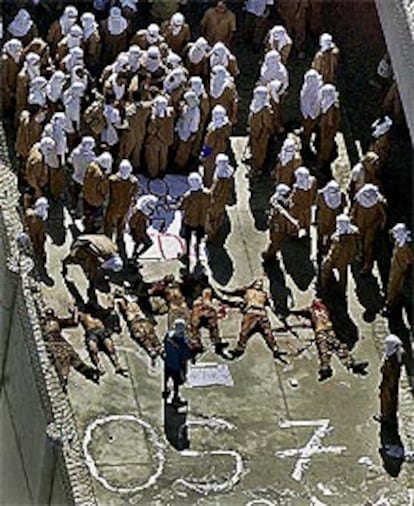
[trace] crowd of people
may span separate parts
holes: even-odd
[[[40,269],[46,269],[46,225],[50,203],[67,208],[74,220],[82,218],[83,229],[62,264],[62,273],[68,284],[68,265],[80,264],[89,283],[87,306],[74,310],[70,318],[59,318],[52,309],[44,315],[45,339],[65,389],[70,365],[97,383],[104,370],[98,352],[107,353],[117,373],[127,375],[119,360],[111,334],[119,331],[121,314],[132,338],[155,360],[158,356],[166,361],[166,397],[170,377],[174,384],[174,404],[182,404],[177,388],[185,380],[185,364],[203,352],[200,328],[207,328],[216,353],[235,359],[244,353],[249,337],[259,331],[276,360],[286,361],[272,330],[267,311],[276,309],[261,277],[232,294],[240,297],[236,305],[244,314],[237,346],[227,354],[217,323],[235,299],[212,287],[200,264],[202,242],[215,243],[236,183],[229,140],[239,119],[237,80],[243,71],[231,49],[237,29],[237,17],[225,1],[217,1],[203,12],[199,26],[190,26],[179,8],[186,2],[171,2],[169,18],[159,19],[154,1],[154,18],[144,26],[138,0],[120,0],[65,6],[47,29],[24,8],[18,10],[4,30],[2,61],[2,88],[3,116],[9,118],[15,138],[14,151],[26,228]],[[385,315],[397,314],[407,307],[406,283],[413,260],[409,223],[389,223],[382,175],[389,162],[393,108],[372,121],[372,144],[351,172],[349,189],[341,188],[330,170],[336,155],[335,137],[340,126],[340,107],[337,87],[340,52],[330,33],[321,33],[320,2],[278,0],[279,25],[269,26],[269,11],[276,8],[272,0],[249,0],[245,2],[243,40],[262,56],[247,118],[248,153],[246,159],[252,192],[256,181],[270,179],[275,188],[268,204],[269,245],[262,254],[264,266],[276,262],[287,240],[310,241],[312,226],[317,230],[317,278],[315,299],[308,307],[291,314],[311,320],[320,362],[319,381],[332,377],[331,354],[335,352],[347,368],[357,374],[366,374],[368,363],[354,360],[349,345],[336,336],[327,298],[333,292],[347,308],[349,265],[357,263],[360,276],[373,276],[377,233],[389,229],[394,244],[388,281],[383,285]],[[112,274],[121,274],[127,262],[137,265],[152,241],[148,232],[158,197],[141,194],[139,175],[161,180],[167,174],[186,174],[189,188],[176,205],[182,216],[181,233],[186,245],[180,260],[184,263],[181,280],[169,275],[156,282],[113,283]],[[304,77],[299,100],[301,132],[290,132],[283,119],[293,55],[302,59],[308,17],[311,32],[319,34],[319,47]],[[65,326],[82,324],[93,368],[85,364],[61,332]],[[153,297],[164,299],[170,330],[163,342],[157,334]],[[109,282],[111,296],[106,308],[99,307],[101,281]],[[400,365],[402,340],[407,358],[411,361],[411,337],[402,336],[397,347]],[[131,259],[127,257],[123,239],[127,229],[135,245]],[[282,142],[278,157],[269,162],[270,146]],[[383,419],[393,419],[384,393]],[[196,267],[190,271],[193,238],[195,242]],[[399,101],[395,82],[390,100]],[[405,312],[411,326],[411,309]]]

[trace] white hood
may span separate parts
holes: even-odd
[[[13,59],[15,63],[20,63],[20,60],[22,56],[23,47],[21,41],[17,39],[11,39],[4,44],[3,49],[3,53],[7,55]]]
[[[146,70],[151,73],[155,72],[156,71],[160,68],[161,62],[161,56],[159,48],[156,46],[150,46],[147,51],[146,58]]]
[[[20,9],[17,14],[13,20],[9,25],[7,31],[14,37],[21,38],[25,36],[29,32],[33,25],[33,22],[29,13],[26,9]]]
[[[49,204],[47,199],[44,197],[40,197],[35,201],[34,208],[35,215],[39,217],[42,221],[47,221],[48,217]]]
[[[173,93],[176,90],[183,84],[186,82],[186,76],[183,68],[178,67],[170,71],[167,75],[164,80],[164,90],[169,94]]]
[[[282,166],[284,166],[294,159],[297,149],[296,144],[294,140],[290,138],[287,138],[283,143],[281,150],[279,154],[279,159],[281,163]]]
[[[108,259],[101,264],[101,268],[105,270],[110,270],[114,272],[120,272],[123,268],[123,262],[120,256],[118,255],[114,255]]]
[[[172,31],[172,35],[174,36],[178,36],[182,29],[185,23],[185,19],[183,15],[181,13],[177,12],[178,13],[174,13],[170,20],[170,24]]]
[[[190,139],[191,135],[195,134],[198,130],[200,125],[200,119],[201,117],[198,98],[193,91],[187,91],[184,95],[184,99],[186,103],[183,107],[183,109],[181,114],[177,121],[175,130],[177,131],[179,139],[184,142],[186,142]]]
[[[398,247],[403,247],[407,242],[411,242],[411,232],[409,231],[404,223],[397,223],[391,230],[392,237],[393,237]]]
[[[289,186],[285,184],[281,183],[276,186],[275,191],[271,197],[270,196],[269,202],[271,206],[274,206],[279,203],[285,206],[286,206],[289,200],[289,195],[291,190]]]
[[[136,209],[140,211],[147,216],[147,217],[152,215],[158,202],[158,198],[154,195],[143,195],[137,199],[136,208]]]
[[[206,39],[202,37],[200,37],[192,44],[188,52],[188,57],[191,63],[196,65],[200,63],[202,59],[206,57],[208,53],[209,47],[208,43]]]
[[[379,191],[377,186],[369,183],[367,183],[361,187],[359,191],[356,193],[355,198],[360,205],[365,208],[371,208],[381,200],[381,195]]]
[[[65,36],[69,33],[70,28],[76,23],[78,15],[78,11],[75,6],[70,5],[65,8],[65,9],[62,15],[59,20],[59,24],[61,29],[62,35]]]
[[[295,182],[293,186],[295,188],[301,190],[308,191],[312,188],[313,184],[314,178],[310,176],[309,170],[307,168],[302,166],[297,168],[294,173],[295,177]]]
[[[35,105],[42,107],[46,106],[47,98],[46,92],[47,84],[47,79],[42,76],[39,76],[34,78],[34,79],[30,81],[28,99],[28,104]]]
[[[204,84],[200,76],[194,76],[189,79],[190,88],[196,95],[199,99],[205,92],[205,89]]]
[[[84,40],[88,40],[93,33],[98,30],[98,24],[96,21],[95,16],[93,13],[87,12],[81,16],[81,22],[83,33],[83,38]]]
[[[212,119],[211,124],[214,129],[218,129],[223,127],[229,123],[229,119],[226,111],[224,107],[220,105],[217,105],[213,108],[212,113]]]
[[[342,196],[339,184],[335,180],[330,180],[321,191],[325,202],[328,207],[333,210],[337,209],[341,205],[342,201]]]
[[[274,79],[267,84],[267,88],[269,93],[270,98],[276,103],[280,103],[280,97],[281,91],[283,84],[280,80],[276,79]]]
[[[324,84],[321,88],[321,110],[324,115],[338,100],[338,94],[336,88],[333,84]]]
[[[387,116],[385,116],[385,117],[381,119],[382,118],[377,119],[371,126],[373,130],[372,135],[376,139],[384,135],[389,132],[393,124],[393,123],[392,119]]]
[[[220,153],[216,156],[215,163],[214,180],[221,179],[227,179],[232,177],[234,173],[234,169],[229,163],[229,157],[223,153]]]
[[[168,100],[165,96],[161,95],[158,95],[154,98],[153,103],[152,114],[153,118],[163,118],[167,117],[168,113]]]
[[[335,46],[333,42],[332,35],[328,33],[325,33],[321,35],[319,40],[321,53],[322,52],[326,52],[332,50]]]
[[[129,179],[132,173],[133,169],[132,164],[127,159],[123,159],[120,163],[118,173],[121,179],[125,180]]]
[[[65,85],[66,79],[65,75],[63,71],[57,70],[51,76],[47,85],[46,91],[48,98],[51,102],[55,103],[59,100],[62,99],[64,87]]]
[[[231,54],[230,52],[223,42],[218,42],[211,48],[210,59],[210,67],[212,68],[216,65],[221,65],[227,68],[229,63],[229,61]]]
[[[353,224],[352,226],[351,220],[349,216],[345,214],[341,214],[336,217],[336,234],[340,236],[343,235],[347,235],[355,233],[357,230],[357,226],[356,228]]]
[[[289,79],[287,70],[281,61],[280,55],[277,50],[272,50],[265,53],[265,58],[260,70],[260,74],[259,83],[263,85],[267,85],[271,80],[277,79],[281,81],[283,86],[281,92],[285,92],[288,87],[289,83]]]
[[[232,82],[230,75],[224,66],[220,65],[216,65],[218,66],[213,67],[211,71],[210,96],[216,99],[220,97],[223,93],[226,87],[233,83]]]
[[[270,46],[280,52],[285,46],[291,42],[291,40],[287,33],[285,27],[281,25],[276,25],[270,30],[269,35],[269,40]]]
[[[398,362],[401,363],[402,359],[402,341],[395,335],[391,334],[385,338],[385,358],[387,359],[391,357],[392,355],[396,354],[397,356]]]
[[[269,102],[268,90],[266,86],[257,86],[253,92],[253,98],[250,105],[250,113],[254,114],[259,112],[268,106]]]
[[[322,97],[321,93],[321,89],[323,85],[323,80],[318,71],[311,69],[305,73],[303,86],[302,86],[300,94],[300,104],[301,112],[304,118],[316,119],[320,115],[321,107],[321,101]]]
[[[45,163],[50,167],[55,168],[59,167],[59,162],[57,157],[56,148],[56,144],[53,138],[49,137],[42,137],[39,143],[39,148],[44,158]]]
[[[118,7],[111,7],[109,16],[107,24],[108,26],[108,30],[112,35],[117,36],[123,33],[127,29],[128,25],[126,18],[122,16],[121,9]]]
[[[190,187],[190,191],[198,191],[202,189],[203,187],[203,183],[201,175],[197,172],[194,172],[190,173],[187,179],[188,183]]]

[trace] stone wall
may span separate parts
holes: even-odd
[[[414,2],[411,0],[376,0],[376,6],[386,41],[387,47],[390,55],[400,94],[407,122],[410,132],[412,144],[414,147],[414,33]]]
[[[0,442],[1,446],[0,469],[0,503],[9,505],[40,504],[67,505],[71,504],[94,505],[96,501],[92,490],[91,479],[84,462],[81,443],[77,431],[75,419],[67,396],[63,393],[57,376],[46,351],[39,319],[44,308],[31,256],[31,251],[18,245],[17,238],[23,229],[18,207],[19,197],[16,178],[11,168],[7,153],[4,131],[0,128],[0,337],[0,357],[1,363],[0,386]]]

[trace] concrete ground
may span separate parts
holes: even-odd
[[[362,292],[351,279],[349,290],[349,313],[360,338],[353,351],[357,359],[369,360],[369,376],[361,378],[348,373],[333,357],[334,377],[322,384],[317,381],[317,354],[310,330],[298,329],[299,338],[283,332],[278,335],[280,347],[288,352],[289,366],[274,361],[263,340],[257,335],[252,337],[245,355],[238,360],[228,361],[214,354],[206,337],[207,351],[196,365],[196,369],[226,365],[230,371],[234,386],[184,387],[183,394],[189,401],[188,411],[177,412],[162,402],[162,365],[151,366],[147,357],[130,338],[125,328],[115,340],[122,361],[128,368],[129,378],[115,375],[107,357],[102,358],[107,372],[98,387],[73,371],[70,376],[68,390],[84,445],[85,458],[92,475],[99,505],[268,505],[313,506],[414,505],[414,464],[405,462],[397,479],[401,459],[386,462],[387,472],[378,449],[386,437],[372,417],[379,409],[378,390],[383,337],[387,334],[386,323],[379,315],[369,324],[361,317],[368,306],[378,305],[374,289]],[[250,188],[242,158],[245,146],[245,125],[255,72],[245,70],[257,68],[257,56],[237,40],[235,50],[243,73],[237,82],[241,100],[238,126],[232,139],[237,175],[235,204],[228,208],[228,220],[223,231],[224,244],[207,251],[203,262],[214,282],[229,289],[248,283],[263,272],[260,254],[267,242],[264,213],[271,190],[267,180]],[[355,135],[355,130],[368,132],[368,128],[378,111],[378,99],[366,84],[376,65],[376,55],[368,54],[372,47],[367,45],[357,58],[352,52],[344,54],[343,83],[357,75],[361,78],[350,87],[343,85],[343,110],[347,110],[339,137],[339,159],[334,166],[338,180],[343,183],[356,156],[343,141],[343,136]],[[287,245],[281,263],[268,268],[271,292],[282,306],[291,296],[295,308],[309,304],[313,292],[314,268],[309,259],[309,243],[304,241]],[[74,300],[60,274],[60,263],[72,243],[72,233],[59,227],[60,220],[53,209],[48,242],[48,279],[42,290],[47,302],[64,317]],[[286,105],[286,121],[293,127],[297,126],[299,91],[303,74],[308,67],[315,48],[314,42],[309,42],[304,60],[293,59],[290,66],[291,84]],[[414,448],[414,413],[412,397],[404,375],[401,390],[400,428],[402,440],[407,450]],[[159,251],[147,257],[142,272],[146,280],[153,281],[170,272],[178,273],[182,264]],[[232,310],[220,325],[223,336],[234,346],[239,331],[240,315]],[[64,333],[85,361],[89,361],[80,327]],[[71,267],[69,275],[85,300],[86,282],[78,267]],[[157,318],[158,335],[162,338],[166,329],[166,316]],[[399,183],[404,184],[410,164],[405,162],[406,172],[398,171]],[[272,164],[280,145],[272,145],[269,159]],[[174,251],[179,246],[168,243],[166,249]],[[410,200],[404,199],[404,209],[409,208]],[[65,225],[71,225],[70,218],[65,214]],[[356,116],[361,116],[360,125],[353,121]],[[280,327],[282,323],[274,319],[274,327]],[[394,157],[403,166],[403,157]],[[370,64],[361,66],[363,58]]]
[[[371,418],[378,410],[378,394],[380,355],[377,339],[381,339],[385,325],[380,316],[370,325],[361,318],[362,308],[355,297],[353,281],[350,287],[350,314],[357,326],[361,338],[354,349],[355,357],[369,361],[369,376],[362,378],[348,373],[337,359],[333,357],[334,377],[321,385],[317,380],[317,357],[310,330],[298,329],[299,338],[283,332],[278,337],[281,348],[288,351],[289,366],[275,362],[260,336],[252,337],[245,355],[236,361],[228,361],[214,354],[206,337],[207,351],[195,367],[227,364],[235,385],[192,388],[184,388],[183,394],[189,401],[187,412],[178,413],[161,401],[162,367],[160,363],[153,367],[146,356],[129,337],[126,328],[115,340],[122,361],[129,369],[129,378],[116,376],[108,360],[102,357],[107,372],[97,387],[73,371],[70,376],[69,395],[77,416],[79,430],[84,436],[84,450],[94,481],[98,503],[104,505],[142,504],[201,505],[281,504],[286,505],[413,505],[414,484],[412,463],[404,463],[399,479],[391,478],[383,468],[379,452],[380,442],[379,425]],[[256,198],[253,214],[249,207],[251,196],[240,155],[244,150],[245,138],[234,138],[232,143],[238,165],[236,203],[228,209],[230,232],[222,247],[210,251],[205,263],[214,281],[232,288],[248,283],[263,272],[260,255],[266,244],[266,232],[255,229],[254,214],[259,215],[267,206]],[[304,276],[303,265],[295,265],[288,250],[281,264],[282,279],[270,271],[272,288],[282,295],[290,290],[296,307],[304,307],[312,297],[312,274]],[[63,315],[73,300],[60,277],[60,258],[65,254],[71,242],[71,234],[67,233],[63,246],[49,245],[48,273],[55,284],[44,288],[45,299]],[[144,262],[143,273],[145,280],[152,281],[171,271],[178,273],[180,265],[176,259],[163,262],[149,259]],[[223,335],[233,346],[238,334],[240,316],[233,310],[220,324]],[[80,329],[64,333],[83,358],[88,361]],[[85,279],[78,267],[72,267],[69,274],[85,299]],[[159,318],[158,329],[160,337],[165,334],[166,316]],[[297,259],[303,256],[307,245],[296,243]],[[401,435],[407,447],[412,444],[405,429]],[[412,400],[408,399],[406,409],[412,418]],[[413,421],[403,418],[405,428]],[[274,327],[282,325],[275,320]]]

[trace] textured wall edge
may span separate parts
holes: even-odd
[[[412,145],[414,148],[414,40],[413,36],[414,28],[409,24],[412,23],[409,17],[407,6],[400,0],[375,0],[377,10],[389,53],[391,58],[394,71],[398,85],[403,106],[407,122],[410,132]]]
[[[84,461],[82,446],[77,429],[76,420],[68,397],[62,390],[55,370],[51,363],[46,349],[40,322],[40,318],[45,306],[40,289],[40,285],[33,270],[33,263],[29,255],[19,247],[16,239],[24,229],[19,210],[19,194],[16,177],[12,170],[7,148],[5,132],[0,123],[0,231],[4,236],[5,252],[9,269],[16,278],[16,310],[24,331],[25,343],[28,349],[37,387],[45,416],[48,422],[47,435],[54,443],[58,469],[67,498],[67,504],[90,506],[97,504],[93,489],[91,477]]]

